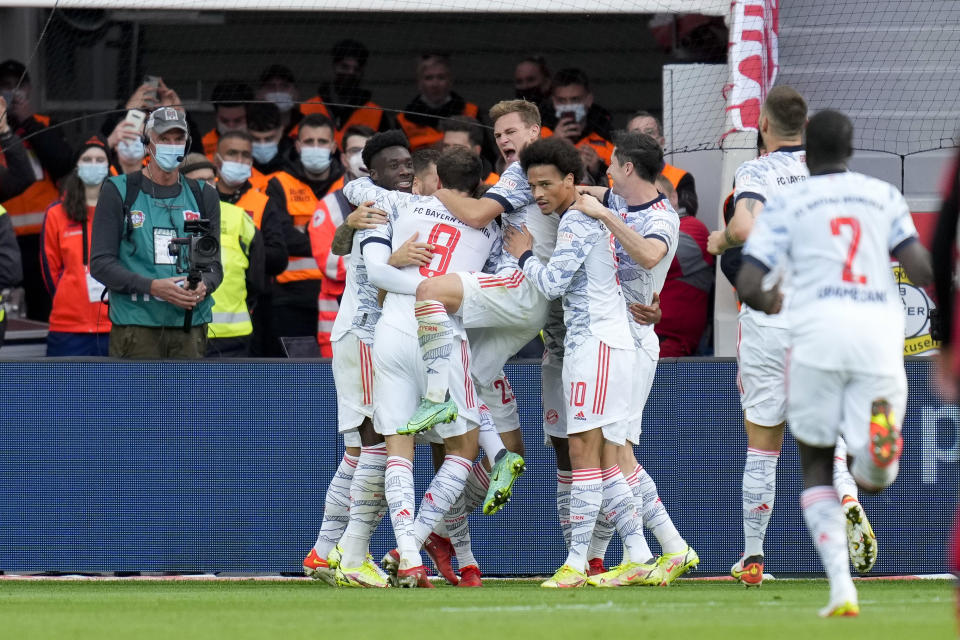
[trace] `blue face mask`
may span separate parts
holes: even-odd
[[[138,162],[142,160],[145,154],[145,148],[143,142],[139,138],[134,140],[122,140],[118,142],[117,149],[117,153],[122,160],[128,162]]]
[[[317,172],[325,171],[331,165],[331,153],[330,149],[323,147],[303,147],[301,151],[301,160],[304,166],[308,171]]]
[[[250,177],[252,172],[250,165],[243,163],[231,161],[222,161],[220,169],[220,179],[227,185],[233,187],[238,186],[246,182]]]
[[[278,152],[278,142],[254,142],[252,146],[252,156],[257,163],[264,164],[268,163],[274,159]]]
[[[174,144],[155,144],[154,158],[158,166],[165,172],[171,172],[177,168],[182,161],[185,154],[185,144],[176,145]]]
[[[77,173],[81,181],[87,186],[93,186],[100,185],[106,178],[108,174],[108,165],[105,163],[81,163],[77,165]]]

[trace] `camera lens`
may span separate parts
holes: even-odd
[[[212,236],[202,236],[196,240],[195,250],[198,255],[205,257],[214,257],[219,247],[219,243],[217,239]]]

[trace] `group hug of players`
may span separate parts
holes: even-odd
[[[577,149],[560,137],[540,138],[540,112],[529,102],[511,99],[491,108],[495,139],[507,165],[498,183],[477,199],[481,160],[465,149],[448,150],[436,161],[439,191],[415,190],[408,144],[399,131],[376,134],[362,151],[369,176],[346,184],[344,194],[357,208],[337,232],[334,250],[349,254],[346,288],[332,336],[339,427],[347,450],[328,488],[321,531],[303,566],[307,574],[334,585],[356,587],[431,587],[420,554],[424,549],[448,583],[480,587],[482,576],[472,552],[467,516],[480,505],[487,515],[503,507],[525,466],[516,402],[502,369],[508,358],[543,331],[543,430],[557,458],[557,511],[569,555],[544,588],[667,585],[696,566],[700,559],[675,528],[650,477],[633,454],[660,352],[648,313],[677,249],[679,217],[656,185],[664,155],[656,140],[642,133],[620,133],[608,172],[611,188],[578,186],[583,167]],[[930,266],[901,195],[890,185],[845,170],[852,151],[852,127],[843,114],[827,111],[813,117],[807,130],[807,164],[802,143],[808,113],[803,98],[787,86],[771,90],[759,120],[766,154],[741,166],[736,175],[734,216],[725,230],[710,235],[710,251],[717,254],[746,242],[738,284],[742,300],[739,383],[749,444],[743,482],[745,553],[730,571],[742,584],[759,586],[763,579],[763,538],[774,501],[776,465],[788,413],[801,453],[806,487],[800,499],[807,524],[830,579],[831,602],[821,615],[856,615],[859,609],[848,563],[866,572],[876,560],[876,538],[857,499],[857,486],[878,490],[896,478],[906,397],[902,357],[903,316],[888,259],[892,251],[913,281],[923,283]],[[417,509],[412,462],[417,441],[442,446],[434,476]],[[368,551],[370,537],[388,510],[397,544],[377,565]],[[610,570],[602,560],[615,530],[624,545],[623,562]],[[663,551],[655,557],[644,536],[646,526]]]

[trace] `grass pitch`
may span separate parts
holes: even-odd
[[[764,638],[813,640],[871,638],[955,638],[954,585],[946,581],[867,581],[858,583],[862,612],[860,618],[820,620],[815,612],[827,602],[828,588],[824,580],[769,581],[756,591],[732,583],[682,580],[669,588],[587,589],[550,591],[539,588],[539,582],[486,580],[483,589],[457,589],[443,586],[433,590],[345,590],[301,580],[262,581],[0,580],[0,627],[5,638],[174,638],[374,638],[392,640],[442,638],[446,640],[498,639],[625,638]]]

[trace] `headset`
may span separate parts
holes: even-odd
[[[142,137],[142,142],[146,150],[151,141],[147,132],[155,125],[155,114],[168,109],[176,111],[173,107],[159,107],[151,112],[148,116]],[[184,111],[183,120],[187,125],[184,149],[184,155],[178,156],[178,162],[182,162],[187,151],[190,147],[192,139],[190,133],[189,124],[186,123],[186,116]]]

